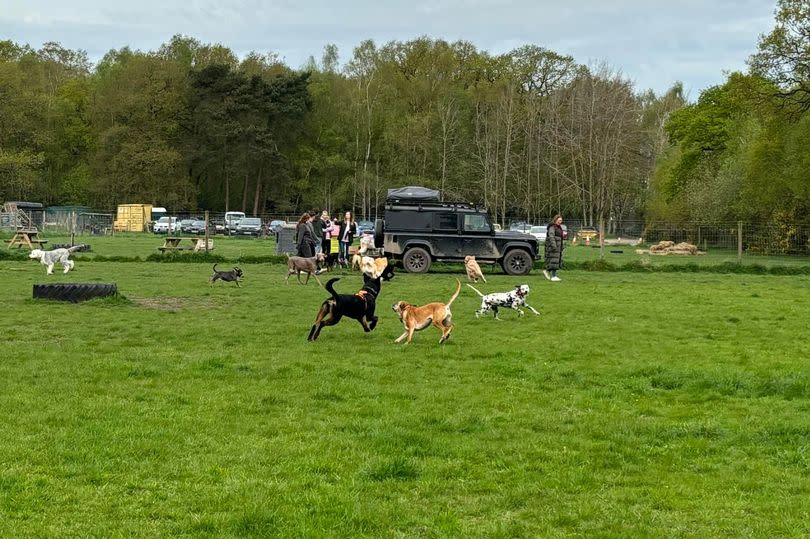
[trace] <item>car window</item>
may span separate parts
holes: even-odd
[[[490,225],[485,215],[479,214],[464,214],[463,225],[463,230],[466,232],[490,232]]]
[[[437,212],[434,216],[434,228],[438,230],[451,230],[456,231],[458,226],[458,214]]]

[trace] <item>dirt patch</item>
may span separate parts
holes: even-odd
[[[131,298],[135,303],[145,308],[174,311],[189,306],[190,303],[187,298],[164,296],[157,296],[159,297],[137,298]]]

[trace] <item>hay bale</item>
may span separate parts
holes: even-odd
[[[661,253],[674,246],[676,244],[672,241],[663,240],[658,243],[650,247],[651,253]]]

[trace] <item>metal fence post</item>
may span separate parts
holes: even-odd
[[[742,238],[743,230],[743,225],[742,221],[738,221],[738,246],[737,244],[738,250],[738,263],[741,264],[742,262],[743,242]]]

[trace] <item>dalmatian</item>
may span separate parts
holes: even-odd
[[[28,257],[32,259],[39,259],[41,263],[47,267],[46,272],[50,276],[53,272],[54,266],[58,261],[62,265],[64,269],[63,273],[68,273],[74,266],[74,261],[68,259],[71,253],[81,248],[83,245],[77,245],[69,248],[60,248],[48,251],[37,249],[32,250]]]
[[[523,316],[524,312],[520,307],[525,307],[532,311],[535,315],[541,315],[538,311],[526,303],[526,297],[530,291],[530,287],[526,284],[518,285],[512,290],[508,292],[493,293],[485,295],[468,283],[464,283],[469,287],[475,291],[482,299],[481,307],[475,312],[476,318],[491,310],[494,314],[494,318],[500,320],[498,313],[499,307],[512,309],[517,311],[519,316]]]

